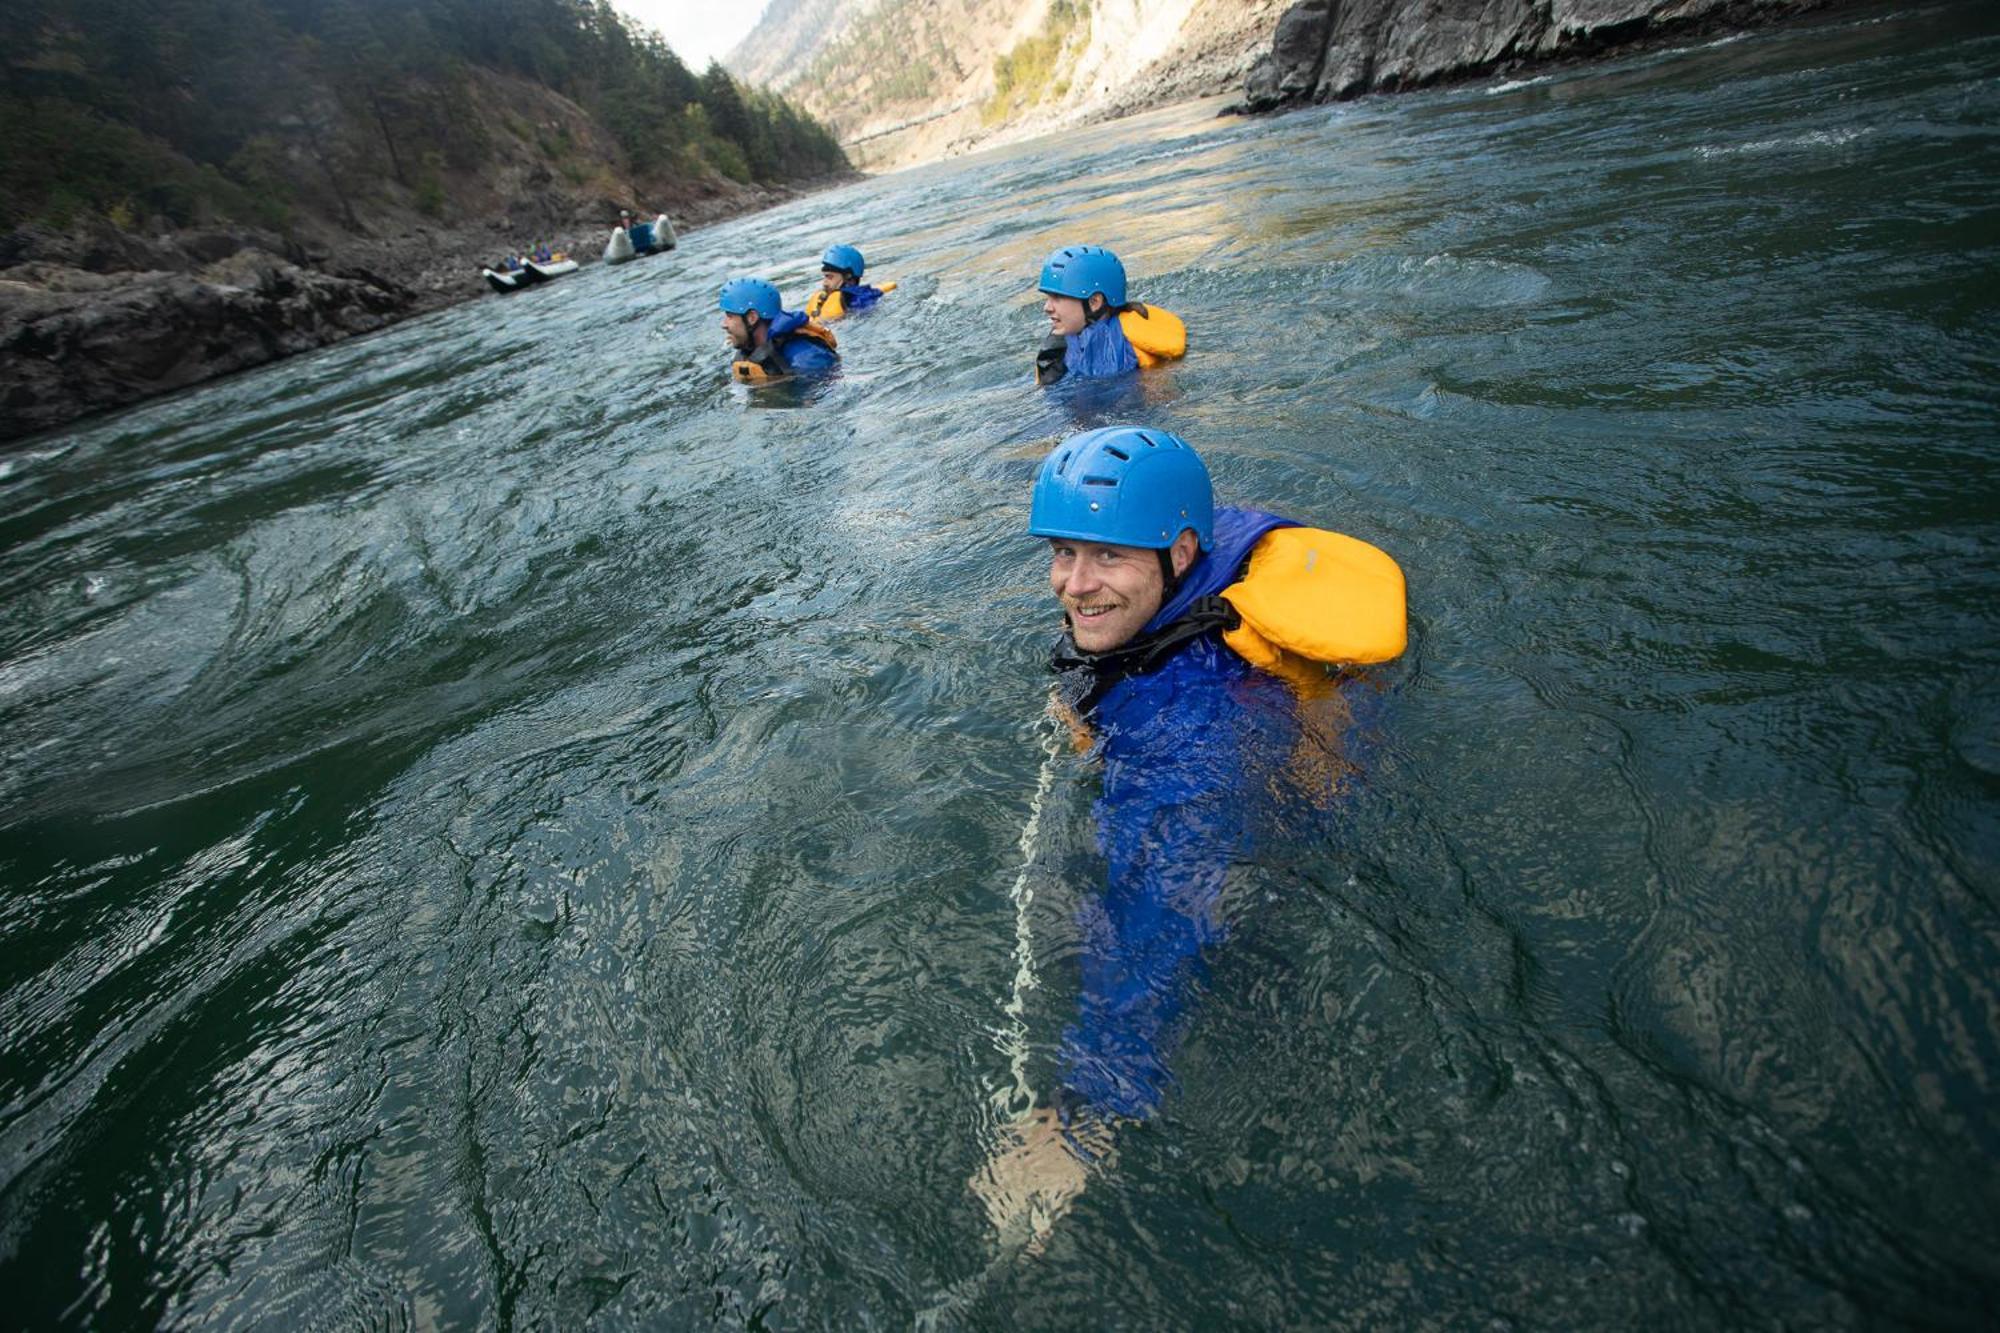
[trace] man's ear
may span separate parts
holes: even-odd
[[[1104,311],[1108,304],[1107,298],[1101,293],[1093,293],[1085,302],[1087,312],[1094,314]]]
[[[1171,559],[1176,578],[1183,576],[1196,560],[1199,549],[1198,539],[1193,529],[1184,529],[1176,538],[1170,552]]]

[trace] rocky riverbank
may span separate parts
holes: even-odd
[[[539,238],[589,264],[597,260],[621,202],[550,189],[523,196],[497,216],[440,223],[418,216],[370,218],[365,234],[321,228],[287,236],[253,229],[204,229],[143,235],[97,220],[65,230],[26,227],[0,239],[0,441],[14,439],[337,341],[469,299],[492,298],[478,271]],[[671,201],[639,200],[637,208],[665,207],[684,237],[706,224],[796,198],[807,188],[762,188],[712,180],[692,182]]]
[[[1372,92],[1403,90],[1606,54],[1705,31],[1754,27],[1843,4],[1850,0],[1299,0],[1280,18],[1270,51],[1248,75],[1242,109],[1259,112],[1345,99]]]

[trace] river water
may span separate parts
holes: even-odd
[[[493,298],[31,443],[0,461],[0,1248],[12,1324],[47,1327],[1212,1327],[1755,1327],[1982,1322],[2000,1271],[2000,920],[2000,13],[1968,5],[1867,13],[1551,74],[1245,121],[1189,107],[866,182],[687,237],[676,254]],[[1355,685],[1359,774],[1231,871],[1232,937],[1210,957],[1161,1115],[1129,1130],[1038,1255],[997,1248],[968,1182],[992,1148],[1008,1086],[1018,924],[1041,985],[1019,992],[1028,1081],[1046,1093],[1076,992],[1077,906],[1101,879],[1087,760],[1045,756],[1046,562],[1021,532],[1035,462],[1060,435],[1115,419],[1174,428],[1207,454],[1221,493],[1375,541],[1409,571],[1412,649]],[[1125,255],[1136,295],[1188,320],[1193,354],[1136,385],[1090,394],[1030,388],[1039,258],[1085,239]],[[817,393],[757,397],[727,382],[712,294],[727,275],[762,271],[800,300],[829,241],[854,240],[901,290],[841,332],[846,371]]]

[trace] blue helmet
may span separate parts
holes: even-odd
[[[834,269],[846,272],[853,280],[858,281],[865,271],[865,261],[861,252],[854,246],[843,244],[828,246],[821,258],[822,269]]]
[[[1101,293],[1110,307],[1124,306],[1126,299],[1126,279],[1124,267],[1115,254],[1099,246],[1084,245],[1064,247],[1049,256],[1042,269],[1038,288],[1044,293],[1075,298],[1086,303],[1091,295]]]
[[[1171,547],[1181,531],[1192,528],[1203,551],[1213,550],[1213,493],[1208,471],[1195,451],[1179,437],[1164,431],[1116,425],[1085,431],[1062,442],[1043,462],[1034,484],[1029,529],[1031,535],[1154,549]]]
[[[738,278],[727,283],[721,288],[719,306],[724,313],[742,315],[754,309],[767,321],[775,319],[782,313],[782,300],[778,289],[768,281],[754,278]]]

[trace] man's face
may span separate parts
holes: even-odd
[[[738,351],[747,353],[754,350],[756,345],[756,327],[761,321],[755,310],[744,314],[723,313],[722,326],[731,345]]]
[[[1160,608],[1165,586],[1156,550],[1067,539],[1051,539],[1050,579],[1053,591],[1066,610],[1077,647],[1086,653],[1101,653],[1121,646],[1133,638]]]
[[[1043,310],[1050,322],[1051,332],[1056,335],[1069,336],[1081,332],[1087,323],[1085,306],[1083,302],[1075,298],[1046,293]]]
[[[822,286],[824,291],[831,292],[839,290],[845,283],[845,274],[838,270],[822,270]]]

